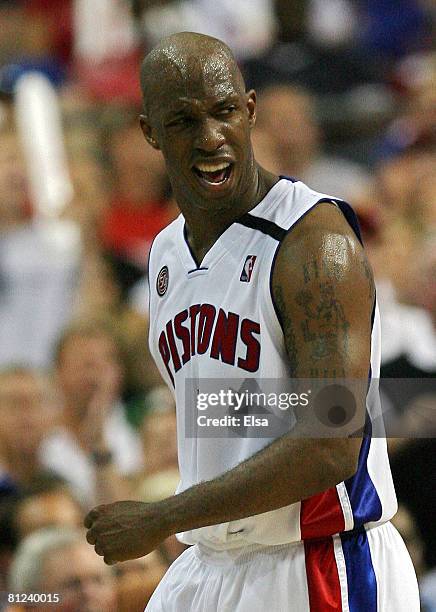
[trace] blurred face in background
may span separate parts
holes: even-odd
[[[57,371],[59,385],[67,404],[72,406],[77,411],[86,410],[88,404],[96,392],[103,387],[111,386],[112,392],[116,396],[121,388],[122,373],[118,350],[115,340],[102,332],[94,335],[74,335],[67,339],[58,358]]]
[[[166,172],[164,160],[161,153],[150,147],[145,146],[139,123],[121,128],[112,135],[109,146],[111,158],[116,178],[115,189],[122,195],[128,196],[133,203],[144,204],[150,201],[159,201],[163,199],[163,193],[166,182]]]
[[[36,453],[42,439],[50,429],[54,421],[54,413],[53,396],[47,381],[41,376],[27,372],[11,373],[0,374],[0,453],[3,448],[8,453],[18,453],[23,456],[29,456],[30,460]]]
[[[83,512],[78,504],[67,490],[60,489],[58,490],[50,491],[29,497],[20,502],[16,510],[15,523],[20,539],[40,529],[50,527],[69,527],[74,528],[82,526]]]
[[[160,581],[167,570],[167,566],[159,555],[157,551],[153,552],[140,559],[125,562],[117,565],[116,567],[118,602],[118,612],[129,612],[143,610]]]
[[[258,126],[267,131],[275,144],[276,155],[283,165],[282,171],[296,169],[311,163],[318,153],[320,136],[319,131],[313,116],[313,103],[309,95],[295,88],[284,86],[270,87],[259,95],[258,110]]]
[[[152,473],[157,472],[178,466],[177,452],[177,431],[176,414],[174,409],[167,409],[167,410],[153,412],[146,416],[141,430],[144,452],[147,459],[147,472]]]
[[[114,579],[110,568],[104,564],[103,559],[95,554],[93,548],[88,545],[84,538],[83,543],[78,543],[70,547],[54,551],[46,557],[42,569],[42,579],[39,592],[52,593],[59,593],[61,602],[54,606],[57,612],[116,612],[116,596]],[[53,610],[53,603],[51,607],[47,606],[47,610]]]
[[[19,220],[25,215],[26,185],[26,175],[24,161],[19,146],[18,139],[14,133],[10,132],[5,134],[0,133],[0,223],[6,221]]]

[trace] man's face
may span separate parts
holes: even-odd
[[[96,392],[103,386],[111,385],[115,395],[121,384],[121,370],[117,348],[115,342],[111,337],[102,334],[93,336],[72,336],[66,343],[61,353],[57,369],[58,378],[62,392],[68,400],[76,404],[77,409],[87,404]]]
[[[16,513],[15,523],[21,539],[34,532],[40,529],[54,526],[78,528],[82,523],[82,513],[79,506],[66,491],[59,490],[39,494],[26,499],[19,504]]]
[[[255,92],[246,93],[235,69],[220,57],[211,58],[204,63],[199,61],[194,65],[189,65],[164,83],[150,105],[151,136],[164,155],[168,172],[177,200],[203,210],[210,211],[233,207],[238,200],[247,190],[252,182],[254,162],[250,139],[250,131],[255,121]]]
[[[9,449],[14,449],[25,455],[33,456],[46,432],[50,430],[53,423],[54,413],[53,400],[47,383],[41,378],[30,373],[13,373],[3,376],[0,385],[0,441]]]
[[[311,104],[310,99],[302,94],[278,87],[260,97],[260,119],[259,123],[269,134],[275,143],[278,155],[289,167],[289,162],[295,159],[299,162],[310,162],[317,152],[319,139],[319,131],[312,117]]]
[[[85,541],[65,549],[55,551],[43,562],[43,571],[42,586],[43,592],[52,593],[58,593],[60,597],[60,603],[56,605],[56,611],[62,612],[116,612],[116,602],[114,578],[109,567],[105,565],[101,557],[97,556],[92,548]]]

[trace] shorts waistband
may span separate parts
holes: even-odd
[[[197,544],[193,546],[193,553],[199,561],[209,564],[218,565],[224,565],[231,563],[238,565],[248,563],[260,556],[272,557],[284,551],[303,545],[303,541],[299,541],[278,545],[268,546],[257,544],[245,546],[238,548],[219,550],[213,549],[201,544]]]
[[[220,549],[222,550],[215,549],[201,543],[195,544],[192,548],[194,554],[199,561],[210,564],[217,565],[224,565],[229,563],[238,564],[248,563],[259,556],[259,555],[269,557],[279,554],[286,550],[291,550],[296,547],[304,546],[305,540],[301,540],[277,545],[256,544],[246,545],[236,548]],[[310,540],[312,542],[329,540],[335,536],[342,535],[348,538],[356,537],[364,531],[370,531],[385,527],[390,524],[390,520],[382,523],[364,525],[349,531],[318,538],[314,538]]]

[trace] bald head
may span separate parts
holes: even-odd
[[[245,83],[232,52],[226,44],[215,38],[201,34],[189,32],[181,32],[163,39],[144,59],[141,69],[141,85],[145,112],[148,116],[154,105],[159,107],[176,85],[194,88],[196,82],[201,81],[208,75],[212,74],[220,81],[236,81],[242,92],[245,91]]]
[[[185,211],[212,211],[213,216],[226,207],[229,211],[238,208],[257,183],[257,172],[250,137],[256,118],[256,93],[252,90],[246,91],[244,80],[231,51],[223,42],[208,36],[185,32],[165,38],[144,60],[141,75],[144,103],[144,113],[140,118],[141,129],[148,144],[162,152],[174,195],[181,209]],[[214,170],[218,163],[221,167]]]

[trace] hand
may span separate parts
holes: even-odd
[[[171,530],[162,518],[162,512],[161,503],[148,504],[134,501],[123,501],[105,505],[100,505],[89,512],[85,519],[84,524],[88,531],[86,536],[87,542],[94,546],[97,554],[104,557],[104,562],[109,565],[119,562],[142,557],[157,548],[159,544],[171,534]]]
[[[120,372],[117,364],[108,364],[99,374],[94,391],[90,398],[87,408],[86,415],[83,419],[81,430],[81,438],[85,443],[87,447],[93,450],[104,449],[106,445],[104,431],[104,427],[108,414],[117,398],[120,385]]]

